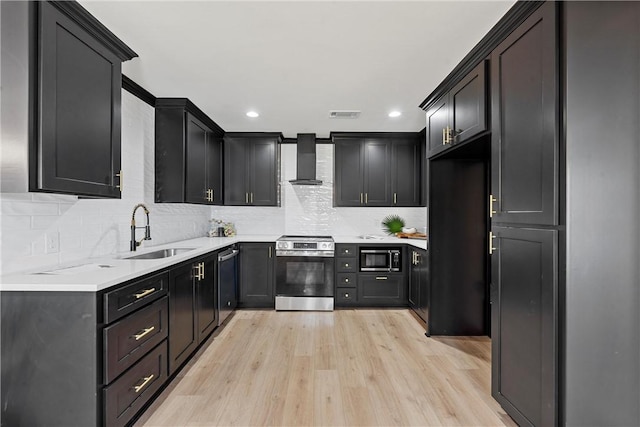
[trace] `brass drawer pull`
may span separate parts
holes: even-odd
[[[136,393],[138,393],[154,378],[154,374],[151,374],[150,376],[143,378],[143,382],[139,385],[133,387]]]
[[[147,289],[137,294],[134,294],[135,298],[138,299],[142,298],[156,291],[155,287],[150,289]]]
[[[384,276],[378,276],[377,275],[376,280],[388,280],[388,277]]]
[[[154,330],[155,330],[155,326],[151,326],[151,327],[145,329],[141,332],[137,334],[134,335],[135,340],[137,341],[139,340]]]

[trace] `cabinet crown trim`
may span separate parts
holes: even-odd
[[[175,108],[184,109],[206,125],[216,134],[221,135],[226,132],[206,114],[201,110],[191,101],[187,98],[156,98],[155,103],[155,108]]]
[[[76,1],[50,1],[50,3],[80,26],[103,44],[110,50],[122,61],[127,61],[139,55],[114,34]]]
[[[451,90],[457,83],[477,66],[482,60],[486,59],[495,48],[532,13],[542,5],[545,1],[517,1],[513,6],[463,59],[458,64],[436,88],[433,92],[432,91],[418,107],[426,111]]]

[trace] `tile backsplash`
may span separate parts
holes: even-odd
[[[138,203],[144,203],[149,207],[152,240],[143,242],[143,246],[151,246],[205,235],[209,227],[211,207],[185,204],[154,204],[154,109],[127,92],[122,91],[122,168],[124,177],[122,198],[118,200],[92,199],[83,199],[73,196],[39,193],[0,193],[0,274],[69,262],[89,257],[113,254],[129,250],[131,216],[133,207]],[[144,216],[140,209],[136,216],[138,224],[144,224]],[[26,145],[26,128],[24,139]]]
[[[296,144],[282,145],[281,182],[282,207],[213,207],[188,204],[154,204],[154,109],[127,92],[122,91],[122,166],[124,177],[124,187],[121,200],[83,199],[73,196],[40,193],[12,192],[0,193],[0,274],[4,274],[75,261],[90,257],[116,254],[129,250],[131,212],[136,203],[144,203],[149,207],[152,240],[143,243],[143,247],[203,236],[208,232],[210,217],[234,222],[239,234],[296,234],[341,235],[382,234],[380,222],[387,214],[398,214],[404,218],[409,226],[426,227],[426,208],[335,208],[332,203],[333,183],[333,145],[320,143],[317,147],[317,177],[324,182],[319,186],[293,186],[288,181],[296,176]],[[137,216],[138,223],[144,223],[144,216],[139,209]],[[24,145],[28,139],[24,128]]]

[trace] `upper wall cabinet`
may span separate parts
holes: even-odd
[[[487,130],[487,106],[486,61],[483,61],[475,68],[426,112],[426,119],[428,158],[436,155],[448,149],[454,145],[462,143]]]
[[[415,133],[332,133],[332,139],[335,145],[335,157],[334,206],[420,206],[422,158],[419,134]]]
[[[278,133],[226,133],[224,137],[224,189],[225,193],[224,204],[238,206],[279,206],[280,202],[279,192],[280,176],[280,144],[282,140],[282,134]]]
[[[224,131],[186,98],[160,98],[156,100],[155,182],[155,202],[170,202],[221,205],[223,200],[222,187],[222,136]]]
[[[33,101],[31,128],[29,190],[73,194],[86,196],[120,198],[123,184],[121,170],[121,62],[138,56],[76,2],[33,2],[31,17],[35,35],[30,62],[32,79],[30,84]]]
[[[492,152],[491,165],[492,221],[502,223],[557,225],[559,212],[557,207],[559,175],[558,167],[559,157],[557,86],[557,49],[553,3],[547,3],[524,25],[520,27],[495,48],[491,56]]]

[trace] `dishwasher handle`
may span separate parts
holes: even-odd
[[[233,249],[222,253],[218,255],[218,261],[220,262],[228,260],[235,257],[239,254],[239,250]]]

